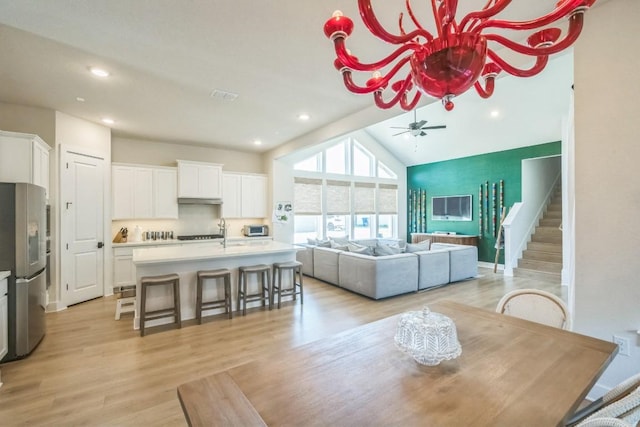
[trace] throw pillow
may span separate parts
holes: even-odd
[[[374,249],[375,255],[379,256],[390,255],[400,254],[402,252],[401,248],[387,245],[379,245]]]
[[[411,253],[421,251],[426,251],[430,250],[430,239],[429,241],[428,239],[418,243],[412,244],[407,243],[406,248],[406,252],[410,252]]]
[[[372,248],[366,246],[362,246],[358,248],[350,246],[349,247],[349,251],[355,253],[365,255],[373,256],[374,254]]]
[[[318,244],[318,240],[314,238],[307,238],[307,244],[311,245],[315,245],[314,246]]]
[[[317,246],[322,247],[331,247],[331,241],[329,240],[317,240]]]
[[[346,236],[340,237],[332,237],[331,240],[335,241],[337,244],[342,245],[346,245],[349,241],[349,237],[345,235]]]
[[[349,251],[355,252],[358,249],[366,248],[369,246],[362,245],[352,241],[349,241],[347,244],[348,248],[349,246]]]
[[[348,246],[339,244],[333,240],[330,240],[330,247],[334,249],[343,250],[341,251],[346,251],[348,250]]]

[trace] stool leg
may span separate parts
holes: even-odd
[[[140,313],[139,322],[140,334],[142,338],[145,334],[145,324],[146,302],[146,286],[142,284],[141,287]]]
[[[273,305],[271,302],[273,298],[272,283],[271,273],[271,269],[264,271],[265,276],[266,274],[267,282],[267,288],[266,286],[267,291],[267,295],[269,299],[270,304],[269,305],[269,310],[273,309]]]
[[[302,306],[303,302],[303,278],[302,271],[301,267],[299,267],[296,269],[299,277],[299,280],[298,284],[300,295],[300,301]],[[294,274],[294,280],[295,278],[295,272]]]
[[[179,279],[176,279],[173,284],[174,290],[174,303],[175,317],[178,329],[179,328],[181,328],[181,319],[180,296],[180,284]]]
[[[277,276],[278,284],[278,302],[277,306],[279,310],[281,307],[281,301],[283,284],[282,279],[282,270],[280,267],[278,270],[278,278]]]
[[[294,268],[290,270],[291,274],[292,286],[292,291],[293,301],[295,302],[297,298],[296,287],[296,268]]]
[[[240,312],[241,298],[242,275],[242,273],[239,269],[238,274],[238,282],[237,301],[237,309],[236,311]]]
[[[197,279],[197,283],[196,306],[196,320],[198,321],[198,325],[202,323],[202,311],[203,289],[203,281],[205,280],[199,277]]]
[[[228,274],[224,276],[225,298],[225,309],[228,314],[228,318],[231,319],[232,317],[232,313],[231,288],[231,279],[230,274]]]

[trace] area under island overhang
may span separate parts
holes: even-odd
[[[136,267],[136,308],[134,320],[134,329],[139,329],[140,311],[140,281],[141,277],[176,273],[180,278],[180,307],[182,320],[194,319],[196,302],[196,273],[201,270],[228,268],[231,272],[232,305],[235,311],[237,304],[237,267],[261,264],[273,265],[273,263],[292,261],[296,259],[296,251],[304,248],[295,245],[274,241],[227,242],[225,248],[221,241],[149,248],[138,248],[133,250],[133,262]],[[173,299],[170,286],[148,288],[146,306],[147,311],[156,310],[171,306]],[[221,299],[222,286],[207,286],[203,294],[204,300]],[[146,327],[170,323],[172,319],[158,319],[147,323]],[[258,289],[254,278],[248,285]]]

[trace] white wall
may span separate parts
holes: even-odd
[[[263,154],[238,151],[193,145],[179,144],[118,137],[114,137],[112,143],[112,156],[113,162],[144,164],[163,166],[175,166],[176,159],[185,160],[200,161],[223,164],[223,170],[228,171],[263,173]]]
[[[55,111],[48,109],[4,103],[0,103],[0,130],[36,134],[42,138],[46,143],[52,147],[55,145]]]
[[[638,174],[638,160],[640,156],[640,85],[638,81],[640,59],[635,48],[639,33],[640,3],[636,0],[618,0],[607,2],[592,8],[585,17],[585,27],[575,48],[575,242],[575,331],[610,341],[613,334],[623,335],[632,341],[632,357],[618,355],[602,377],[599,386],[611,387],[624,378],[640,371],[640,347],[636,330],[640,329],[640,222],[637,217],[640,210],[640,178]]]

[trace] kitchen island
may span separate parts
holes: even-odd
[[[232,302],[235,310],[237,295],[237,270],[239,266],[291,261],[296,259],[296,251],[303,248],[294,245],[273,241],[228,242],[224,248],[221,240],[195,244],[146,248],[142,247],[133,250],[133,262],[136,268],[136,308],[134,320],[134,329],[139,329],[140,285],[140,278],[146,276],[154,276],[174,273],[180,276],[181,319],[186,320],[195,318],[196,292],[196,271],[223,268],[230,268],[232,277]],[[156,310],[172,305],[172,295],[169,287],[150,288],[147,293],[147,310]],[[208,300],[221,298],[222,286],[206,286],[203,298]],[[147,322],[146,326],[153,326],[171,322],[171,319],[159,319]],[[223,310],[219,309],[205,314],[212,314]],[[252,280],[249,285],[257,286]]]

